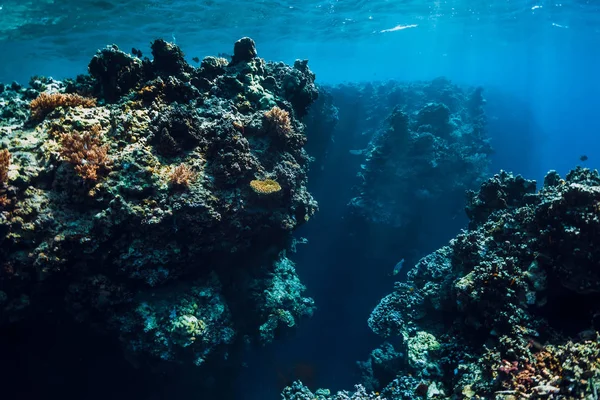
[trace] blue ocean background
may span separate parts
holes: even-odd
[[[590,0],[547,1],[543,0],[365,1],[146,1],[48,1],[4,1],[0,10],[0,50],[3,60],[0,64],[0,82],[27,81],[31,75],[50,75],[58,79],[86,72],[87,63],[96,49],[114,43],[124,49],[137,48],[148,53],[149,42],[157,36],[174,41],[184,49],[188,58],[231,52],[232,42],[243,36],[251,36],[258,44],[259,55],[268,60],[278,60],[290,63],[299,58],[308,59],[321,84],[393,79],[414,80],[445,76],[456,83],[486,86],[489,104],[490,130],[497,153],[494,166],[540,177],[552,167],[562,173],[576,164],[580,154],[597,147],[598,120],[595,116],[598,105],[600,55],[597,50],[600,32],[600,5]],[[522,128],[503,126],[501,118],[521,120]],[[516,146],[528,150],[517,158],[509,153]]]
[[[260,58],[291,63],[296,59],[308,59],[319,85],[396,80],[404,81],[427,80],[443,76],[460,85],[484,86],[488,131],[495,153],[492,157],[491,174],[503,169],[540,181],[548,170],[555,169],[562,175],[578,164],[596,169],[600,155],[600,6],[596,1],[576,0],[554,1],[544,0],[352,1],[194,1],[190,0],[136,1],[5,1],[0,4],[0,82],[27,82],[32,75],[46,75],[61,79],[86,72],[87,64],[98,48],[114,43],[127,52],[133,47],[149,54],[149,41],[159,37],[175,42],[183,49],[190,64],[193,57],[231,53],[234,41],[246,35],[255,39]],[[373,251],[357,253],[345,232],[343,217],[356,167],[348,162],[342,138],[336,138],[340,151],[334,149],[321,176],[309,182],[309,188],[321,205],[319,214],[296,233],[310,242],[293,256],[299,274],[319,308],[314,317],[303,322],[296,333],[265,348],[250,350],[245,371],[231,376],[237,399],[279,399],[281,379],[290,379],[298,368],[308,371],[315,387],[325,386],[334,390],[350,388],[356,381],[355,364],[381,341],[365,325],[370,311],[394,284],[388,273],[402,257],[411,263],[445,243],[467,224],[464,215],[457,215],[454,226],[441,226],[418,252],[398,254],[376,252],[379,244],[388,238],[373,236]],[[111,379],[123,388],[118,398],[137,393],[143,385],[164,388],[164,393],[148,391],[143,398],[160,398],[180,384],[174,381],[149,383],[127,371],[126,363],[107,356],[100,341],[95,352],[88,353],[81,369],[81,387],[89,389],[81,398],[99,398],[113,391],[99,383]],[[61,341],[68,342],[68,338],[56,338],[56,352],[38,356],[49,364],[37,368],[52,370],[52,360],[68,356],[58,353]],[[59,384],[65,377],[47,375],[48,385]],[[579,161],[584,153],[590,160]]]

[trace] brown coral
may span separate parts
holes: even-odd
[[[270,179],[264,180],[252,180],[250,183],[251,188],[257,193],[262,194],[270,194],[278,192],[281,190],[280,184],[274,180]]]
[[[92,107],[96,106],[96,99],[81,96],[77,94],[51,93],[42,92],[36,99],[32,100],[30,104],[31,114],[31,119],[39,121],[43,119],[52,111],[58,107],[74,107],[78,106],[87,107]]]
[[[3,194],[1,195],[0,196],[0,209],[8,208],[12,203],[10,199],[4,194]]]
[[[267,130],[280,136],[287,136],[292,130],[291,120],[288,112],[276,106],[270,110],[264,113]]]
[[[10,164],[11,156],[10,152],[6,149],[2,149],[1,151],[0,149],[0,185],[3,184],[7,183],[8,179],[8,172]]]
[[[100,125],[94,125],[88,130],[81,133],[77,131],[66,133],[60,135],[60,155],[62,159],[73,165],[77,174],[87,181],[94,181],[98,179],[98,170],[108,170],[111,163],[108,154],[108,145],[102,145],[102,135]]]
[[[188,165],[182,163],[175,167],[171,173],[169,177],[169,182],[170,180],[171,185],[175,186],[184,187],[189,187],[192,181],[196,179],[197,175]]]

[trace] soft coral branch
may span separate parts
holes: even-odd
[[[102,135],[100,125],[94,125],[89,130],[82,132],[74,131],[60,135],[60,155],[62,159],[73,165],[77,174],[87,181],[94,181],[98,179],[98,172],[102,170],[108,170],[111,163],[108,154],[108,145],[102,145]]]
[[[84,97],[77,94],[51,93],[52,94],[44,92],[30,102],[31,116],[32,120],[39,121],[43,120],[49,113],[58,107],[73,107],[78,106],[87,107],[87,108],[96,106],[96,100],[92,98]]]
[[[8,180],[8,172],[10,164],[11,156],[10,152],[6,149],[2,149],[1,151],[0,149],[0,185],[6,183]]]

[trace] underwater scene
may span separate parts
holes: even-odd
[[[599,399],[600,387],[600,173],[600,2],[592,0],[5,0],[0,3],[0,391],[5,399],[150,400],[250,400]]]

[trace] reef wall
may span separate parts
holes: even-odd
[[[409,82],[392,81],[320,87],[322,94],[311,110],[320,117],[307,120],[308,145],[317,161],[310,174],[316,175],[320,169],[336,167],[326,159],[335,153],[336,163],[340,163],[339,152],[342,148],[354,169],[353,192],[346,201],[348,205],[347,226],[359,235],[378,237],[380,242],[374,245],[380,253],[388,253],[402,245],[415,249],[426,248],[432,242],[439,242],[440,225],[449,227],[448,232],[454,232],[464,223],[461,217],[465,190],[475,188],[487,177],[492,149],[486,129],[485,101],[482,88],[457,86],[443,77],[431,81]]]
[[[162,368],[165,360],[178,365],[200,366],[207,375],[217,375],[219,365],[229,362],[241,343],[267,343],[296,324],[301,317],[311,315],[314,307],[285,252],[292,242],[291,232],[314,214],[318,206],[305,186],[308,163],[302,118],[318,93],[306,61],[298,61],[292,66],[259,59],[253,40],[244,38],[235,43],[232,60],[206,56],[197,68],[188,64],[178,46],[158,39],[152,43],[152,59],[133,56],[113,45],[98,51],[89,64],[89,74],[61,82],[42,77],[33,77],[28,88],[14,83],[0,88],[0,330],[22,321],[46,320],[46,316],[67,314],[77,321],[120,340],[132,364]]]
[[[362,386],[355,393],[340,393],[334,396],[324,389],[314,393],[298,382],[284,391],[285,399],[391,399],[428,398],[432,399],[471,398],[499,399],[596,398],[600,385],[600,343],[598,339],[600,280],[597,267],[600,261],[596,244],[599,230],[600,178],[599,172],[578,167],[562,179],[554,170],[548,173],[540,190],[536,192],[536,183],[503,171],[482,184],[480,190],[470,192],[466,210],[471,222],[468,230],[458,235],[447,245],[420,260],[408,273],[407,281],[395,283],[393,292],[383,298],[373,311],[367,322],[371,330],[387,340],[361,365],[363,370]]]

